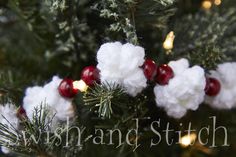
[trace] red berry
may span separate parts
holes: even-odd
[[[81,79],[89,86],[95,85],[94,84],[95,82],[99,82],[99,70],[94,66],[88,66],[84,68],[81,73]]]
[[[144,72],[144,74],[148,80],[152,81],[152,79],[153,81],[155,77],[157,72],[157,67],[154,61],[150,59],[146,59],[142,67]]]
[[[22,106],[20,106],[17,111],[17,116],[21,118],[26,117],[27,117],[26,114],[26,112]]]
[[[174,74],[172,68],[166,64],[163,64],[157,67],[157,73],[156,82],[161,85],[165,85],[168,84],[169,80],[174,77]]]
[[[73,82],[75,82],[71,79],[66,78],[64,79],[63,79],[58,88],[58,90],[61,96],[68,98],[72,98],[78,93],[78,89],[75,89],[73,86]]]
[[[207,78],[206,80],[206,84],[205,91],[206,95],[211,96],[215,96],[219,93],[221,88],[221,84],[220,83],[217,79],[213,78],[209,77],[211,78]]]

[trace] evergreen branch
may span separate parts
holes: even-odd
[[[98,111],[99,117],[106,118],[111,118],[111,117],[113,113],[113,104],[114,106],[116,102],[119,102],[119,98],[120,98],[126,95],[122,87],[118,85],[114,84],[111,84],[106,83],[99,85],[100,84],[95,84],[95,87],[91,88],[89,91],[84,94],[83,99],[86,105],[92,106],[92,108],[94,107],[98,107]]]
[[[96,4],[94,7],[95,9],[100,11],[100,16],[111,20],[110,30],[116,32],[118,32],[122,30],[123,32],[126,36],[127,41],[132,43],[136,45],[138,44],[138,38],[136,24],[136,19],[140,18],[140,23],[138,24],[143,25],[148,23],[152,23],[152,25],[159,26],[166,22],[166,19],[172,15],[173,15],[174,10],[171,12],[164,14],[159,13],[162,12],[173,4],[175,0],[153,0],[149,1],[137,0],[102,0],[101,2]],[[146,20],[147,15],[149,16],[149,20],[147,23],[143,22],[144,20],[144,15]],[[153,24],[154,22],[153,21],[155,20],[155,24]]]
[[[10,102],[15,102],[13,103],[19,102],[19,97],[22,96],[22,89],[20,87],[22,82],[17,79],[15,75],[15,74],[11,73],[13,72],[9,70],[1,70],[0,73],[0,100],[2,104],[4,104]],[[23,79],[23,76],[22,77]]]
[[[128,96],[122,86],[116,84],[102,83],[101,85],[97,84],[92,88],[89,89],[83,96],[83,100],[86,106],[88,106],[90,110],[91,110],[98,114],[98,116],[104,119],[110,120],[110,123],[111,121],[113,125],[120,125],[128,127],[130,124],[127,123],[133,122],[132,121],[132,119],[138,117],[142,117],[147,113],[147,109],[145,104],[147,100],[147,97],[143,95],[136,96],[135,98]]]
[[[40,108],[35,108],[34,116],[32,121],[28,120],[29,119],[24,119],[21,124],[24,131],[17,130],[16,128],[13,128],[6,125],[0,124],[0,145],[8,148],[16,153],[25,154],[33,155],[31,154],[40,155],[44,154],[44,156],[50,157],[51,146],[52,144],[51,141],[47,141],[47,133],[50,129],[51,127],[52,117],[49,116],[49,113],[47,109],[41,105]],[[55,138],[55,135],[51,135],[50,138]]]
[[[235,17],[236,13],[236,9],[231,9],[222,12],[219,10],[214,10],[211,12],[200,12],[195,15],[189,15],[184,17],[176,22],[174,30],[176,35],[174,53],[175,51],[174,57],[179,56],[184,56],[191,60],[191,64],[198,64],[202,66],[207,69],[215,69],[216,65],[226,60],[227,59],[225,54],[229,51],[231,52],[235,47],[232,43],[230,47],[229,44],[233,41],[229,40],[225,40],[228,33],[233,28],[236,23],[236,19]],[[231,33],[231,36],[235,36],[234,33]],[[227,46],[225,46],[227,42]]]
[[[175,14],[177,10],[175,3],[176,5],[176,0],[150,0],[152,1],[141,0],[139,4],[140,5],[137,5],[136,13],[136,17],[137,25],[138,26],[142,28],[146,28],[148,26],[155,27],[162,29],[167,27],[168,22],[169,18]]]
[[[129,0],[103,0],[99,3],[98,3],[93,7],[96,9],[100,11],[100,16],[104,18],[110,19],[114,22],[110,25],[110,30],[115,32],[119,32],[121,29],[126,36],[127,41],[132,43],[134,44],[138,44],[138,40],[136,32],[135,23],[135,18],[134,14],[135,10],[135,6],[137,3],[137,1],[135,0],[127,1]]]

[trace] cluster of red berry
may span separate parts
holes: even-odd
[[[154,81],[160,85],[167,85],[170,79],[174,77],[174,73],[171,67],[166,64],[162,64],[158,66],[157,65],[154,61],[150,59],[146,59],[142,67],[144,74],[146,77],[148,81]],[[96,81],[98,83],[100,79],[99,74],[99,70],[94,66],[88,66],[83,69],[81,74],[81,78],[88,86],[92,87]],[[67,78],[63,79],[58,88],[60,95],[67,98],[72,98],[78,93],[78,89],[74,88],[73,82],[75,82],[71,79]],[[215,78],[209,77],[210,78],[206,78],[206,84],[205,91],[206,95],[211,96],[216,96],[220,91],[221,86],[219,81]]]
[[[83,69],[81,73],[81,78],[86,84],[86,85],[90,86],[90,87],[94,85],[95,81],[96,82],[98,83],[100,80],[99,74],[99,70],[94,66],[88,66]],[[58,90],[61,96],[68,98],[73,98],[79,91],[78,89],[74,87],[74,83],[73,85],[74,80],[68,78],[64,78],[66,79],[63,79],[58,88]]]
[[[142,67],[144,71],[144,73],[146,77],[149,81],[157,81],[155,82],[161,85],[165,85],[168,84],[169,80],[174,77],[174,74],[172,68],[166,64],[162,64],[158,66],[156,64],[153,60],[149,59],[147,59]],[[215,96],[220,92],[221,86],[220,82],[215,78],[209,77],[207,77],[206,80],[206,84],[205,91],[206,95],[211,96]]]
[[[144,74],[148,81],[157,83],[160,85],[167,85],[170,79],[174,78],[174,73],[171,67],[166,64],[162,64],[158,66],[154,61],[150,59],[146,59],[144,63],[141,68],[143,69]],[[99,70],[94,66],[87,66],[82,70],[81,74],[81,78],[84,82],[86,85],[92,87],[96,81],[97,84],[98,83],[100,82]],[[68,78],[64,78],[61,82],[58,88],[60,95],[66,98],[73,98],[79,91],[79,89],[74,86],[74,80]],[[206,77],[206,84],[205,91],[206,95],[211,96],[215,96],[220,92],[221,86],[220,82],[215,78],[210,77]],[[21,106],[18,111],[18,114],[25,117],[26,115],[25,111]]]

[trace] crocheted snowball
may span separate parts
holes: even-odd
[[[8,127],[13,133],[17,133],[14,131],[17,130],[19,127],[19,121],[16,115],[17,110],[15,106],[11,104],[7,103],[9,104],[4,105],[0,105],[0,123],[4,125],[8,126]],[[7,148],[3,146],[1,148],[2,152],[6,154],[10,153],[10,150]],[[5,141],[3,136],[2,138],[0,135],[0,137],[3,141],[8,142],[6,139]],[[7,132],[4,133],[7,134]]]
[[[97,59],[98,63],[97,67],[100,71],[101,82],[105,82],[113,84],[113,83],[118,84],[124,87],[127,93],[131,95],[131,96],[135,96],[143,90],[147,85],[147,80],[140,66],[142,66],[144,62],[144,58],[145,54],[144,50],[142,47],[133,45],[129,43],[127,43],[123,45],[119,42],[113,42],[111,43],[106,43],[101,46],[97,53]]]
[[[234,107],[236,107],[236,67],[236,63],[234,62],[229,62],[227,63],[219,64],[215,72],[215,70],[210,71],[210,77],[213,77],[219,80],[221,84],[221,88],[219,93],[218,95],[214,97],[206,96],[205,102],[209,104],[211,106],[218,109],[230,109]]]
[[[36,108],[40,108],[41,105],[46,105],[46,108],[50,111],[50,115],[52,118],[55,114],[55,116],[53,120],[58,121],[66,121],[67,117],[71,119],[74,115],[74,110],[71,99],[67,99],[61,96],[58,91],[58,87],[62,79],[56,76],[54,76],[51,82],[42,87],[38,86],[32,87],[26,89],[25,96],[23,100],[23,107],[25,110],[28,118],[32,120],[35,109]]]
[[[206,82],[205,78],[204,71],[200,66],[194,66],[190,68],[189,63],[187,59],[181,59],[176,61],[172,61],[168,64],[172,69],[174,73],[174,78],[170,79],[169,83],[166,85],[162,86],[157,84],[154,89],[154,94],[155,92],[157,106],[164,108],[168,115],[175,118],[179,118],[183,117],[186,113],[188,109],[193,110],[194,110],[198,109],[199,105],[203,102],[205,93],[204,90]]]

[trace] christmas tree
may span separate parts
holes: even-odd
[[[220,157],[225,156],[234,157],[236,152],[236,54],[236,6],[234,0],[0,0],[0,126],[0,156],[75,157],[107,157],[112,155],[119,157]]]

